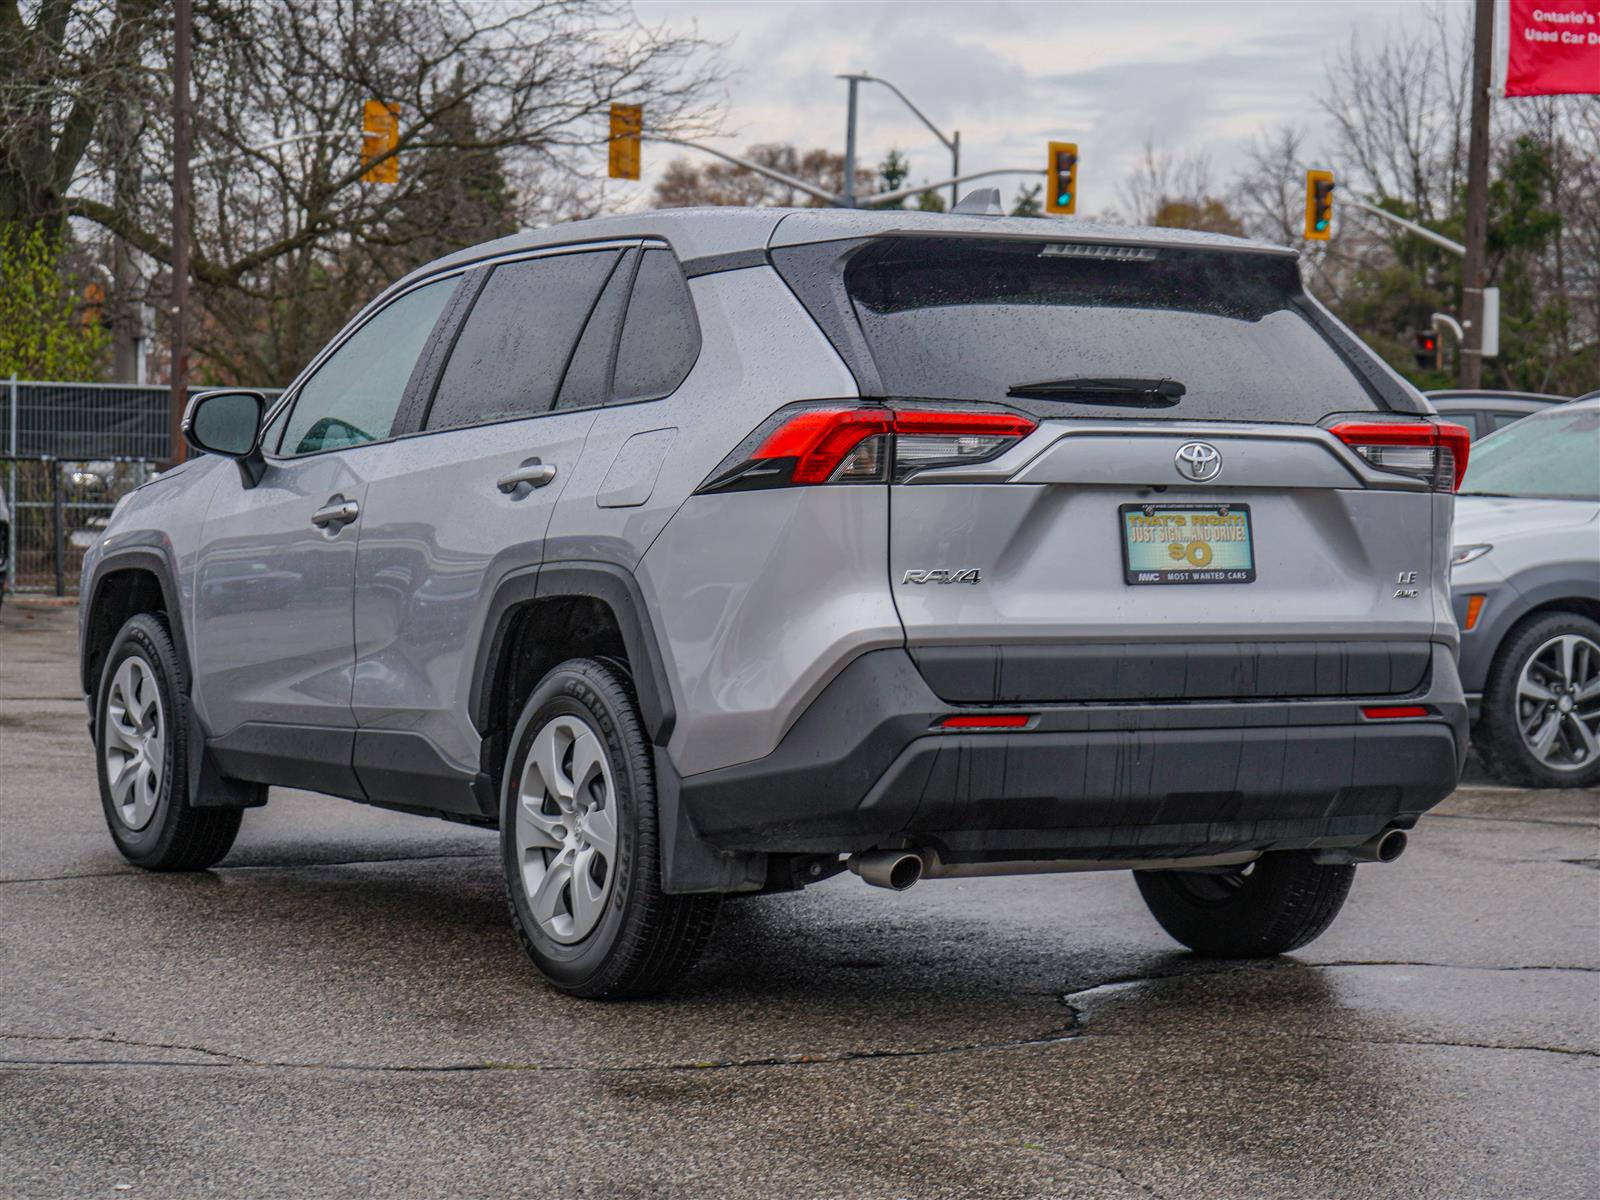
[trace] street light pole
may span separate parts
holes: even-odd
[[[180,425],[187,400],[187,390],[191,204],[190,154],[192,112],[190,94],[192,34],[192,0],[175,0],[174,55],[174,157],[172,211],[172,234],[171,389],[169,423],[170,459],[175,464],[187,458]]]
[[[856,208],[855,179],[857,111],[859,76],[842,76],[848,80],[847,129],[844,174],[841,190],[845,208]]]
[[[892,82],[866,73],[855,73],[837,76],[849,82],[849,108],[847,138],[847,162],[853,162],[856,124],[856,103],[857,85],[861,82],[873,82],[888,88],[935,136],[952,154],[952,178],[960,178],[960,131],[947,136]],[[960,201],[956,184],[951,184],[952,208]],[[853,182],[846,188],[846,194],[853,200]]]

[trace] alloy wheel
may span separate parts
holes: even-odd
[[[153,816],[160,796],[165,762],[166,724],[158,683],[150,666],[136,655],[123,660],[112,680],[106,706],[104,759],[114,810],[121,823],[131,831],[143,830]]]
[[[607,754],[596,732],[579,717],[563,715],[552,719],[535,734],[521,777],[514,826],[522,882],[531,913],[545,934],[560,944],[574,944],[592,932],[602,917],[613,884],[617,841],[616,792]]]
[[[1543,765],[1555,771],[1574,771],[1590,766],[1600,755],[1600,645],[1582,634],[1565,633],[1548,639],[1529,656],[1520,672],[1515,703],[1518,727],[1527,750]]]

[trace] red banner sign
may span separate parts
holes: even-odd
[[[1600,0],[1510,0],[1509,43],[1505,95],[1600,94]]]

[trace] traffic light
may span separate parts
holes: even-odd
[[[367,169],[360,179],[365,183],[393,184],[398,182],[398,158],[392,153],[398,144],[400,106],[396,103],[368,99],[364,105],[361,163]]]
[[[640,180],[641,165],[642,106],[614,103],[610,107],[610,125],[608,147],[608,174],[609,178]]]
[[[1437,335],[1433,330],[1416,332],[1414,336],[1416,365],[1419,369],[1431,371],[1437,369],[1439,359]]]
[[[1333,207],[1332,196],[1335,189],[1334,174],[1329,170],[1309,170],[1306,174],[1305,224],[1304,237],[1308,240],[1330,240]]]
[[[1075,214],[1077,193],[1076,182],[1078,156],[1076,143],[1052,142],[1048,143],[1047,182],[1045,205],[1046,212],[1053,214]]]

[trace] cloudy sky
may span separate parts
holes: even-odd
[[[757,3],[750,0],[635,0],[641,19],[681,27],[696,23],[703,36],[727,43],[727,59],[737,72],[728,85],[727,135],[714,143],[732,152],[764,140],[844,149],[846,84],[833,78],[840,71],[864,71],[892,80],[944,130],[961,129],[964,170],[1043,165],[1047,139],[1076,140],[1080,145],[1080,211],[1097,212],[1118,204],[1117,184],[1130,173],[1146,138],[1177,151],[1200,146],[1210,154],[1216,176],[1227,177],[1252,134],[1266,126],[1292,121],[1311,132],[1310,148],[1323,144],[1324,121],[1315,103],[1328,58],[1353,37],[1381,41],[1399,24],[1420,22],[1430,6],[1419,0],[1269,0],[1216,3],[1197,0],[1120,0],[1093,2],[825,0]],[[915,181],[948,177],[948,153],[885,88],[863,85],[859,136],[863,159],[875,164],[891,145],[909,153]],[[646,170],[655,171],[669,157],[664,148],[646,149]],[[1019,181],[996,179],[1008,201]],[[1467,9],[1470,0],[1445,0],[1444,6]]]

